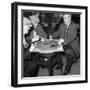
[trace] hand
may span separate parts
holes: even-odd
[[[41,40],[43,43],[45,40],[45,38],[42,37]]]
[[[58,44],[63,44],[64,43],[64,39],[59,39],[58,42]]]
[[[53,40],[52,35],[50,35],[49,38],[51,40]]]

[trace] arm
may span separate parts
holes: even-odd
[[[23,38],[23,44],[26,49],[28,47],[28,43],[26,41],[24,35]]]
[[[37,33],[40,37],[47,38],[47,35],[43,29],[41,25],[38,25],[36,28]]]
[[[59,30],[53,34],[52,37],[52,38],[56,38],[60,37],[60,31]]]
[[[63,38],[64,34],[63,25],[60,25],[58,30],[52,35],[52,38],[62,38],[63,40],[64,36]]]

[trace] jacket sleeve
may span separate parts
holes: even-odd
[[[31,42],[31,41],[33,37],[33,32],[31,32],[30,35],[25,36],[25,39],[30,46]]]
[[[43,29],[41,25],[38,25],[36,28],[37,34],[42,37],[45,38],[47,38],[47,35]]]
[[[62,25],[60,25],[58,30],[52,35],[52,38],[63,38],[63,34],[64,34],[62,29]]]
[[[72,43],[75,38],[76,38],[77,34],[77,27],[75,26],[72,30],[71,28],[71,32],[70,30],[68,37],[64,40],[64,45],[67,45],[71,43],[71,41]]]

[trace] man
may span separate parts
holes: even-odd
[[[32,24],[33,24],[34,28],[34,29],[31,34],[32,38],[34,38],[34,34],[36,38],[37,34],[40,38],[47,38],[47,36],[42,27],[39,23],[40,23],[39,17],[36,13],[35,15],[33,15],[29,17]],[[33,35],[33,36],[32,37],[32,35]]]
[[[41,38],[45,38],[48,36],[46,34],[39,23],[39,18],[37,14],[33,15],[26,19],[24,17],[23,21],[24,19],[23,24],[24,22],[23,26],[24,24],[23,28],[24,26],[23,31],[24,31],[23,34],[25,35],[22,35],[26,37],[23,37],[24,51],[24,76],[26,77],[30,77],[28,76],[32,77],[37,76],[37,72],[38,74],[39,67],[36,61],[37,61],[38,57],[39,58],[37,53],[34,53],[34,54],[30,52],[31,49],[30,48],[31,44],[35,42],[36,40],[37,42],[40,38],[43,39]],[[30,25],[30,29],[29,27]]]
[[[29,19],[25,17],[23,17],[23,44],[26,49],[28,47],[28,43],[27,43],[25,38],[25,34],[29,33],[30,28],[32,27],[31,23]]]
[[[64,21],[60,26],[57,32],[55,32],[52,36],[53,38],[57,38],[58,37],[64,39],[63,47],[64,47],[65,52],[64,57],[65,55],[67,59],[66,62],[65,71],[64,69],[63,75],[66,75],[70,72],[72,64],[73,64],[74,60],[78,59],[76,58],[79,57],[80,53],[80,49],[79,44],[77,38],[77,30],[79,27],[79,25],[75,23],[71,20],[71,14],[67,13],[69,14],[64,14],[63,17],[63,21]]]

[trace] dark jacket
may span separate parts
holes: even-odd
[[[53,38],[60,37],[58,38],[63,38],[64,40],[64,45],[70,45],[75,53],[78,54],[80,54],[80,47],[78,46],[80,46],[77,39],[77,30],[79,27],[79,25],[73,22],[72,21],[67,29],[66,26],[64,23],[61,24],[58,30],[58,31],[53,34]]]
[[[35,30],[39,36],[44,37],[42,38],[47,38],[47,34],[46,33],[43,29],[41,25],[40,24],[38,25],[37,26]],[[33,36],[33,30],[30,35],[30,38],[34,37]]]

